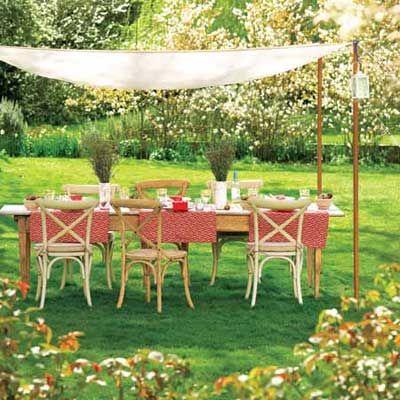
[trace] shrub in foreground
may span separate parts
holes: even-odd
[[[40,318],[34,321],[31,317],[35,310],[20,307],[20,292],[24,298],[28,290],[27,284],[20,282],[14,283],[6,279],[0,280],[0,328],[2,335],[0,339],[0,399],[85,399],[89,388],[101,398],[114,399],[167,399],[171,400],[218,399],[260,400],[269,399],[355,399],[400,399],[400,264],[381,266],[375,281],[380,290],[370,290],[360,302],[350,298],[342,298],[341,312],[335,309],[326,310],[321,313],[315,334],[310,337],[309,343],[296,346],[295,351],[298,362],[292,367],[267,366],[254,368],[249,373],[235,374],[217,379],[214,387],[192,385],[188,379],[190,371],[188,363],[172,355],[164,355],[156,351],[142,350],[127,358],[117,357],[95,362],[75,357],[75,353],[79,350],[79,338],[82,332],[72,332],[55,339],[49,326]],[[353,307],[366,309],[359,322],[347,319],[346,315]]]
[[[400,265],[386,265],[381,267],[375,281],[383,290],[384,296],[378,290],[372,290],[358,303],[353,298],[342,298],[341,313],[336,309],[325,310],[320,315],[315,334],[311,336],[308,343],[297,345],[294,352],[299,358],[299,362],[293,367],[279,367],[275,366],[257,367],[251,370],[249,374],[236,374],[221,378],[216,383],[216,390],[220,393],[228,393],[229,398],[258,400],[271,399],[364,399],[396,399],[400,398],[400,282]],[[345,314],[352,307],[368,308],[360,321],[354,322],[345,318]],[[386,307],[390,302],[392,309]]]

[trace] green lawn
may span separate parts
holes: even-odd
[[[344,139],[343,135],[334,133],[328,133],[323,135],[323,143],[328,145],[329,144],[340,144],[340,145],[344,143]],[[387,135],[382,137],[380,140],[380,144],[383,145],[388,145],[399,146],[400,144],[400,134],[390,134],[392,135]]]
[[[144,303],[140,277],[138,273],[131,275],[124,307],[120,311],[115,308],[119,284],[111,291],[106,288],[104,268],[97,255],[91,287],[94,306],[91,310],[86,306],[77,274],[73,285],[68,285],[63,292],[59,292],[60,270],[56,268],[51,278],[44,316],[57,334],[72,330],[82,330],[86,333],[79,356],[95,359],[117,355],[126,355],[138,348],[150,348],[177,354],[190,360],[196,380],[209,382],[221,375],[236,371],[244,371],[258,364],[277,364],[293,362],[292,349],[295,344],[305,340],[313,330],[319,312],[323,309],[338,306],[341,294],[352,294],[352,217],[351,213],[352,191],[351,166],[326,166],[324,178],[325,190],[334,192],[337,204],[348,214],[344,219],[332,219],[328,246],[324,254],[324,269],[322,277],[322,297],[317,302],[303,280],[304,306],[299,306],[293,299],[288,270],[285,265],[278,263],[265,270],[265,276],[259,291],[257,307],[252,310],[243,298],[247,275],[243,244],[227,245],[222,253],[219,278],[215,287],[208,287],[211,264],[210,245],[193,245],[190,252],[192,293],[196,308],[194,312],[186,307],[179,273],[172,268],[166,280],[163,315],[157,315],[154,302],[149,305]],[[371,287],[373,274],[379,264],[398,261],[400,223],[400,166],[377,169],[362,167],[360,180],[361,230],[361,283],[363,288]],[[2,165],[0,203],[20,203],[27,193],[42,193],[48,188],[60,190],[63,183],[95,183],[96,180],[86,160],[50,159],[27,159],[19,158]],[[187,178],[192,181],[189,195],[196,196],[211,175],[206,165],[178,165],[158,162],[123,160],[118,167],[113,180],[124,186],[132,185],[136,180],[156,178]],[[264,178],[266,192],[296,194],[300,187],[314,188],[316,181],[315,166],[237,164],[240,178]],[[17,242],[16,229],[12,219],[2,217],[0,221],[2,274],[17,279]],[[114,255],[114,267],[119,277],[119,251]],[[32,289],[27,301],[30,306],[34,304]],[[32,283],[36,288],[34,272]]]

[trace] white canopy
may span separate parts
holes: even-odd
[[[44,77],[97,87],[146,90],[157,89],[190,89],[245,82],[285,72],[315,61],[319,58],[342,49],[347,44],[312,44],[270,48],[204,51],[151,51],[147,52],[135,51],[75,50],[49,49],[0,46],[0,60],[24,70]]]

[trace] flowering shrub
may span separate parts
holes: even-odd
[[[294,367],[275,367],[255,368],[248,374],[237,374],[220,378],[215,384],[217,393],[226,393],[238,399],[321,399],[397,399],[400,395],[400,276],[400,265],[383,265],[374,282],[382,288],[384,296],[378,290],[370,290],[358,304],[353,298],[342,298],[341,313],[336,309],[325,310],[320,315],[315,334],[310,337],[309,342],[296,346],[294,354],[300,358],[300,362]],[[361,320],[356,322],[346,319],[345,314],[351,307],[368,308]],[[391,304],[391,309],[385,306],[381,302]]]
[[[79,332],[72,332],[55,339],[50,328],[42,318],[32,320],[32,314],[36,312],[33,308],[21,309],[21,296],[25,297],[29,288],[27,284],[22,282],[15,283],[3,278],[0,282],[0,327],[2,334],[0,341],[0,399],[68,399],[85,398],[87,389],[94,386],[101,387],[105,398],[113,398],[114,393],[121,400],[127,397],[141,399],[181,399],[180,388],[184,388],[183,381],[189,372],[187,363],[172,355],[164,355],[156,351],[142,350],[130,357],[125,358],[119,357],[106,359],[100,362],[94,362],[73,356],[79,349],[79,339],[83,334]]]
[[[374,162],[381,137],[389,134],[399,115],[400,96],[395,77],[398,63],[399,45],[395,39],[400,27],[394,1],[372,0],[344,1],[340,0],[322,0],[315,7],[302,0],[257,0],[247,3],[240,9],[233,9],[241,36],[217,23],[220,11],[214,0],[170,0],[154,18],[154,30],[159,32],[157,43],[151,35],[151,41],[140,43],[140,49],[159,48],[173,50],[279,46],[316,42],[338,42],[358,37],[361,41],[361,59],[363,67],[370,77],[371,98],[361,104],[360,143],[368,146],[361,156]],[[136,92],[89,90],[85,96],[68,101],[69,106],[96,115],[124,114],[128,111],[139,114],[145,121],[146,133],[150,126],[157,147],[173,148],[178,139],[185,139],[189,142],[210,142],[215,134],[232,137],[233,141],[245,140],[247,152],[244,156],[256,156],[263,160],[281,161],[311,159],[311,148],[315,142],[316,66],[312,64],[297,70],[245,84],[195,90]],[[343,136],[349,155],[352,147],[351,99],[349,84],[351,73],[351,51],[329,56],[324,64],[324,115],[326,128]],[[357,26],[357,31],[343,29]],[[135,134],[138,139],[142,129]]]

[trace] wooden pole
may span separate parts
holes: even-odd
[[[359,297],[359,103],[357,98],[353,98],[353,276],[354,296],[358,301]],[[353,41],[353,75],[359,71],[358,45],[358,41]]]
[[[322,194],[322,160],[323,156],[322,137],[323,124],[322,105],[323,76],[323,58],[319,58],[317,66],[317,77],[318,81],[317,88],[317,187],[318,195]]]

